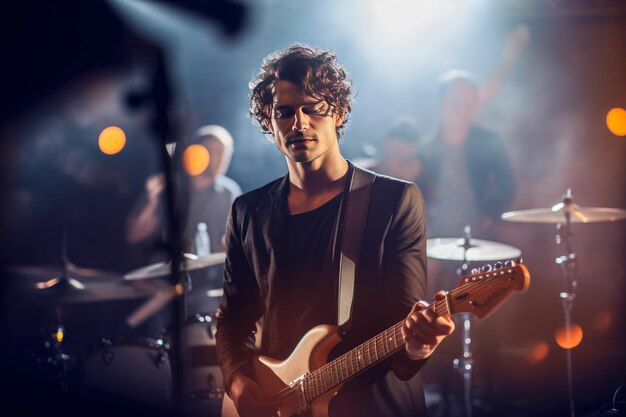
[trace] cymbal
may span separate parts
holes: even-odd
[[[55,270],[41,267],[5,268],[19,277],[10,287],[11,295],[17,299],[26,299],[30,303],[36,304],[58,306],[70,304],[91,303],[110,301],[130,300],[147,297],[153,293],[146,287],[141,287],[131,282],[126,282],[119,275],[116,281],[109,278],[101,280],[86,279],[59,274],[51,277],[49,273]],[[29,278],[36,277],[36,282]]]
[[[24,297],[33,302],[54,305],[61,305],[71,303],[83,303],[133,299],[149,295],[151,293],[129,285],[123,281],[122,276],[117,273],[89,268],[79,267],[70,262],[65,262],[65,266],[48,266],[14,265],[4,267],[3,271],[12,279],[11,287],[17,297]]]
[[[465,238],[435,238],[427,239],[427,254],[429,258],[457,261],[494,261],[515,258],[521,255],[521,250],[512,246],[492,241],[477,239],[470,239],[466,251]]]
[[[63,305],[126,300],[144,298],[150,296],[151,292],[132,283],[121,280],[115,281],[86,282],[71,278],[56,277],[45,281],[40,281],[25,287],[16,288],[14,293],[17,297],[27,299],[30,303],[59,306]]]
[[[214,289],[208,290],[206,294],[208,297],[215,298],[221,298],[223,295],[223,288],[216,288]]]
[[[226,256],[225,252],[216,252],[203,257],[199,257],[193,254],[184,254],[184,259],[180,268],[181,271],[188,272],[217,265],[224,263]],[[172,273],[171,261],[167,262],[161,262],[146,266],[127,273],[124,277],[125,280],[135,280],[162,277]]]
[[[63,275],[64,271],[62,266],[42,266],[20,265],[10,265],[3,268],[5,272],[22,277],[28,281],[33,279],[42,280],[46,280]],[[90,282],[107,281],[118,281],[122,279],[121,275],[113,272],[89,268],[80,267],[70,262],[66,262],[65,267],[65,274],[69,277],[79,278]]]
[[[626,218],[626,210],[615,208],[581,207],[575,204],[558,203],[551,208],[544,208],[520,210],[503,213],[501,217],[504,221],[518,222],[545,223],[564,223],[566,220],[565,214],[570,212],[570,223],[587,223],[622,220]]]

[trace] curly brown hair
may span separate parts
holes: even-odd
[[[250,81],[249,86],[251,90],[250,101],[250,116],[262,129],[265,134],[270,133],[269,127],[272,114],[274,87],[275,81],[280,80],[288,81],[300,86],[303,93],[310,96],[327,102],[331,111],[344,116],[344,121],[337,129],[337,136],[341,137],[347,122],[353,99],[351,78],[348,73],[338,61],[335,53],[311,47],[304,44],[296,43],[282,50],[269,54],[264,60],[259,73]]]

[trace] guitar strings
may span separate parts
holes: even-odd
[[[395,340],[395,332],[399,331],[403,324],[404,320],[393,326],[347,352],[330,362],[311,372],[311,377],[325,380],[321,374],[337,369],[337,363],[341,368],[342,360],[347,364],[350,356],[360,349],[368,348],[367,344],[374,340],[375,346],[379,344],[378,338],[384,339],[387,337],[383,333],[393,328]],[[504,278],[509,279],[507,278],[515,272],[512,268],[507,270],[498,270],[491,272],[485,272],[483,277],[479,277],[479,281],[469,281],[450,291],[449,295],[454,296],[470,287],[480,286],[473,294],[479,296],[485,295],[493,290],[483,287],[484,285],[494,281],[498,281]],[[442,308],[447,306],[446,300],[439,300],[434,302],[426,308],[436,313]],[[377,358],[376,360],[380,360],[390,355],[402,347],[403,343],[400,346],[396,347],[383,356]],[[462,301],[458,303],[459,307],[466,307],[471,305],[470,301]],[[332,386],[332,379],[330,385]]]
[[[487,283],[503,279],[507,279],[514,274],[514,269],[508,269],[507,271],[501,270],[486,272],[484,277],[479,277],[478,281],[468,281],[450,291],[448,294],[453,297],[470,287],[479,286],[473,295],[480,296],[486,295],[493,290],[484,286]],[[347,352],[330,362],[323,365],[310,373],[310,379],[318,378],[322,386],[324,378],[322,374],[325,372],[330,372],[332,368],[337,368],[337,363],[341,364],[342,358],[347,360],[349,355],[353,355],[355,351],[374,340],[375,345],[379,344],[377,339],[391,329],[393,329],[394,337],[403,325],[404,319],[389,328]],[[288,386],[279,391],[275,394],[274,398],[284,398],[300,388],[297,386]],[[447,311],[447,303],[445,299],[443,300],[436,300],[426,308],[436,313],[445,306]],[[377,358],[372,363],[379,361],[394,353],[402,347],[406,343],[402,342],[399,346],[392,349],[385,355]],[[466,301],[464,300],[457,303],[461,307],[471,306],[471,300]],[[332,386],[332,380],[325,379],[330,382],[331,388],[319,394],[324,394],[338,384]],[[366,369],[363,368],[356,373]],[[448,311],[450,315],[454,313]]]

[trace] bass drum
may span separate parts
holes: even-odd
[[[136,405],[156,410],[166,410],[171,409],[173,402],[173,383],[172,370],[169,355],[169,343],[163,339],[153,339],[138,337],[126,337],[113,339],[103,339],[97,344],[88,350],[80,362],[79,381],[83,388],[105,395],[113,399],[127,401]]]

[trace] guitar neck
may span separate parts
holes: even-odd
[[[404,348],[405,344],[402,338],[401,330],[404,323],[404,319],[394,325],[321,367],[311,373],[310,377],[304,381],[307,399],[311,401],[347,381],[361,372],[385,359],[394,353]],[[451,316],[446,301],[435,301],[428,307],[440,316]]]
[[[489,317],[514,291],[524,291],[528,288],[530,281],[530,276],[525,266],[511,262],[503,267],[497,264],[494,270],[490,267],[462,277],[458,286],[447,294],[443,299],[435,301],[427,307],[439,316],[449,317],[456,313],[467,312],[481,318]],[[303,382],[306,399],[310,401],[334,389],[359,373],[385,359],[405,346],[401,332],[404,322],[403,320],[314,371]]]

